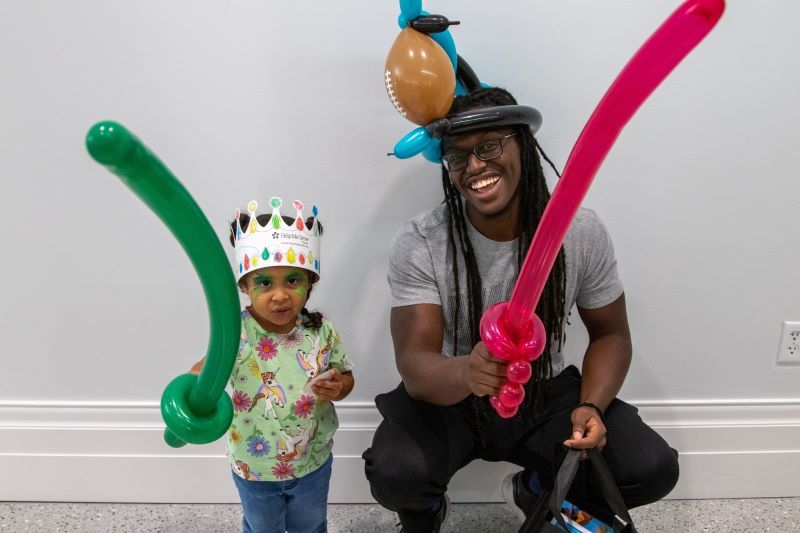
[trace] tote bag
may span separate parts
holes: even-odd
[[[589,458],[607,504],[614,514],[614,523],[610,525],[592,517],[564,499],[578,470],[580,450],[570,448],[557,474],[552,491],[545,491],[537,499],[532,508],[525,513],[527,517],[518,533],[562,533],[566,531],[572,533],[637,533],[621,495],[605,462],[599,452],[595,449],[589,450]]]

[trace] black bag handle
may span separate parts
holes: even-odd
[[[631,517],[625,504],[623,499],[606,463],[598,450],[593,448],[589,450],[590,461],[595,469],[597,477],[600,481],[600,486],[607,503],[611,509],[615,513],[613,526],[615,533],[619,530],[621,533],[637,533]]]
[[[554,482],[554,488],[548,499],[548,507],[559,525],[566,531],[567,529],[561,513],[561,504],[565,499],[568,491],[571,486],[576,475],[579,463],[579,450],[570,448],[559,469]]]
[[[558,531],[547,520],[548,511],[556,520],[563,530],[567,531],[561,512],[561,505],[564,500],[577,472],[581,449],[569,449],[565,458],[557,474],[552,491],[545,491],[536,500],[532,508],[526,511],[526,519],[518,533],[538,533],[550,531]],[[610,508],[615,515],[613,526],[615,533],[637,533],[635,527],[619,490],[608,468],[599,451],[591,448],[588,453],[603,495]]]
[[[524,509],[526,518],[518,533],[563,533],[563,530],[557,526],[550,523],[549,516],[549,508],[548,503],[550,492],[545,489],[540,496],[536,498],[530,509]]]

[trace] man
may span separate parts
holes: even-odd
[[[390,258],[389,280],[393,297],[391,327],[397,367],[403,380],[396,390],[377,396],[376,404],[384,419],[375,434],[372,446],[364,454],[366,472],[375,500],[398,514],[405,533],[438,532],[450,506],[445,492],[452,475],[475,458],[511,462],[525,468],[504,482],[504,493],[521,517],[543,485],[551,487],[560,448],[600,448],[628,507],[649,503],[666,496],[678,479],[677,452],[639,418],[636,409],[616,398],[627,373],[632,354],[623,289],[617,273],[612,243],[603,224],[591,210],[578,210],[535,310],[549,334],[543,355],[535,361],[523,405],[515,416],[506,420],[497,415],[487,401],[505,381],[506,362],[491,355],[480,340],[478,326],[482,312],[492,304],[509,299],[532,238],[550,196],[539,160],[539,147],[528,124],[500,122],[482,129],[453,132],[442,139],[444,204],[407,222],[394,238]],[[566,319],[574,305],[588,332],[589,341],[580,372],[574,367],[565,368],[561,350]],[[460,112],[517,105],[512,95],[499,88],[483,88],[456,99],[449,114],[455,124]],[[590,473],[579,472],[567,499],[602,519],[610,520],[610,512]]]

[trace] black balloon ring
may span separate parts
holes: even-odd
[[[533,107],[518,105],[509,105],[480,108],[469,110],[434,121],[424,127],[433,139],[481,129],[491,129],[510,125],[529,124],[531,132],[535,134],[542,125],[542,114]]]

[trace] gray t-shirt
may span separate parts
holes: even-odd
[[[472,349],[468,335],[460,333],[456,349],[452,346],[453,326],[451,318],[455,299],[455,285],[452,272],[452,256],[447,236],[446,206],[439,206],[404,223],[395,236],[390,249],[388,280],[392,294],[392,305],[396,307],[419,304],[434,304],[443,306],[444,332],[443,355],[467,355]],[[582,207],[576,214],[564,241],[566,271],[565,318],[575,303],[582,308],[593,309],[610,304],[622,294],[623,288],[618,276],[612,241],[605,227],[594,211]],[[473,246],[482,280],[484,310],[495,303],[509,300],[518,274],[516,255],[516,240],[504,242],[489,240],[468,224],[468,234]],[[466,274],[460,259],[459,285],[462,289],[462,298],[458,320],[460,332],[468,332],[468,322],[466,294]],[[564,359],[555,341],[551,350],[553,374],[558,375],[564,368]]]

